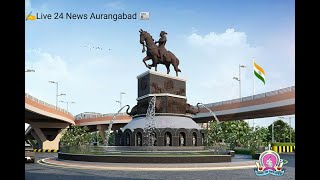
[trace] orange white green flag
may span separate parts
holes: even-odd
[[[259,79],[265,84],[265,73],[263,69],[257,64],[256,65],[255,61],[253,61],[254,72],[255,76]]]

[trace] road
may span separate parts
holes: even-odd
[[[169,172],[159,171],[151,172],[123,171],[116,171],[94,170],[87,170],[75,169],[59,167],[52,167],[46,166],[36,163],[25,163],[25,180],[44,180],[42,179],[50,180],[95,180],[110,179],[127,180],[144,179],[149,180],[153,179],[166,180],[208,180],[206,179],[215,180],[213,179],[221,180],[225,179],[230,180],[248,180],[255,179],[259,180],[268,179],[295,179],[295,156],[289,155],[280,155],[281,158],[286,160],[289,162],[283,166],[287,169],[286,170],[284,176],[278,177],[273,176],[269,175],[262,177],[257,177],[254,173],[253,169],[233,170],[221,170],[199,171],[181,171]],[[36,161],[43,158],[52,157],[57,157],[57,153],[36,153]]]

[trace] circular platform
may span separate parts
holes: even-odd
[[[214,163],[227,162],[231,162],[231,155],[225,155],[215,154],[207,151],[189,152],[170,152],[166,151],[158,152],[138,152],[136,151],[132,152],[126,151],[128,152],[110,152],[102,155],[96,154],[80,154],[68,153],[58,152],[58,159],[78,161],[97,162],[120,163]]]
[[[210,163],[168,163],[170,164],[162,163],[155,164],[147,163],[148,164],[142,163],[112,163],[92,162],[78,161],[62,160],[55,157],[42,159],[38,161],[39,164],[48,166],[64,168],[81,169],[105,170],[126,171],[198,171],[219,170],[223,170],[246,169],[252,169],[256,166],[255,164],[256,160],[251,160],[253,159],[239,157],[236,154],[236,158],[232,158],[232,162]]]

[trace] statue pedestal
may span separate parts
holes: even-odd
[[[165,113],[182,114],[182,115],[186,114],[186,80],[181,78],[171,76],[153,71],[147,71],[137,77],[138,81],[138,95],[137,102],[138,100],[137,106],[138,110],[137,115],[146,114],[149,103],[152,97],[156,95],[156,113]]]
[[[135,109],[134,113],[132,114],[133,118],[128,124],[116,132],[116,145],[129,146],[141,146],[141,137],[147,121],[146,115],[150,100],[156,95],[156,102],[154,122],[156,145],[159,146],[203,146],[204,133],[203,129],[196,123],[192,120],[192,116],[187,113],[186,84],[186,80],[184,79],[152,71],[148,71],[137,76],[138,82],[138,92],[137,105],[131,109]]]

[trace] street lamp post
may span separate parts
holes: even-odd
[[[120,108],[122,108],[122,95],[127,93],[123,92],[120,92]]]
[[[233,79],[237,80],[239,83],[239,95],[240,101],[242,101],[241,88],[241,78],[242,80],[241,75],[241,68],[245,68],[246,66],[239,64],[239,77],[233,77]],[[249,125],[249,121],[248,119],[248,123]]]
[[[274,123],[272,123],[272,143],[274,143]]]
[[[35,70],[31,69],[26,69],[25,72],[35,72]]]
[[[239,83],[239,98],[241,99],[242,98],[241,91],[241,78],[242,80],[241,75],[241,68],[245,68],[246,66],[239,64],[239,76],[237,77],[233,77],[233,79],[237,80]]]
[[[289,128],[290,132],[290,144],[292,142],[291,137],[291,132],[292,134],[291,127],[291,117],[289,117],[289,122],[290,130]]]
[[[241,79],[242,81],[241,74],[241,68],[245,68],[247,66],[241,65],[239,63],[239,88],[240,100],[242,98],[241,93]]]
[[[120,104],[120,109],[121,107],[121,102],[119,101],[114,101]]]
[[[236,77],[233,77],[233,79],[237,80],[239,83],[239,97],[241,100],[241,82],[240,78]]]
[[[29,69],[25,70],[25,72],[34,72],[36,71],[32,69]]]
[[[124,92],[120,92],[120,100],[115,102],[119,103],[121,109],[122,107],[122,95],[127,93]]]
[[[292,141],[292,137],[291,139],[292,134],[291,136],[292,131],[291,128],[292,130],[291,123],[291,118],[294,118],[290,116],[288,117],[289,121],[289,126],[290,126],[289,130],[290,132],[289,131],[290,144]],[[282,117],[278,117],[282,119],[286,119],[286,118],[281,116]]]
[[[49,83],[53,83],[56,84],[56,108],[58,108],[58,97],[63,95],[67,95],[63,93],[59,94],[58,93],[58,82],[56,81],[49,81]]]
[[[73,102],[69,102],[67,101],[68,102],[63,101],[59,101],[59,102],[66,103],[67,105],[67,112],[68,110],[68,104],[70,103],[72,104],[76,102],[71,101]]]
[[[272,143],[274,143],[274,127],[279,127],[281,126],[279,125],[274,126],[274,123],[272,123]]]

